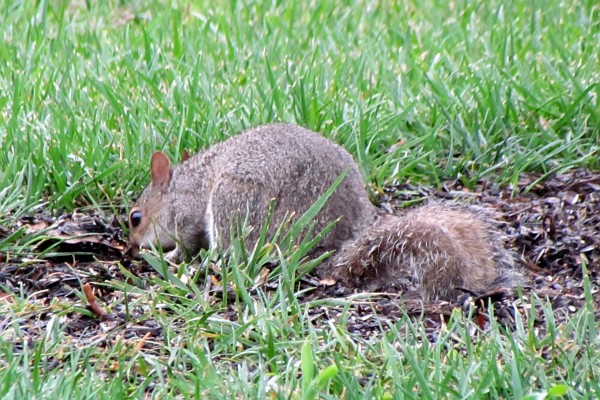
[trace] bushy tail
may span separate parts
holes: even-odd
[[[345,244],[334,261],[335,275],[353,286],[368,290],[400,290],[409,295],[411,291],[425,300],[438,299],[453,300],[462,293],[461,287],[476,292],[483,292],[497,286],[514,286],[521,275],[516,269],[514,255],[504,247],[504,237],[497,228],[492,212],[484,207],[434,203],[410,210],[402,216],[386,215],[365,230],[355,239]]]

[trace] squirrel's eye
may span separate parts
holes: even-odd
[[[135,228],[136,227],[141,223],[142,219],[142,212],[140,211],[132,211],[130,215],[130,223],[131,227]]]

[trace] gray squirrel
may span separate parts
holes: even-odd
[[[345,176],[314,220],[314,232],[319,232],[333,221],[339,220],[313,251],[312,255],[334,250],[333,256],[316,270],[320,276],[338,279],[351,286],[363,289],[381,287],[416,291],[423,300],[455,300],[463,288],[475,292],[483,292],[498,286],[514,286],[519,276],[512,253],[504,248],[502,236],[496,227],[489,211],[471,206],[432,204],[412,209],[399,216],[384,213],[370,202],[358,166],[347,151],[330,140],[299,126],[284,124],[270,124],[247,130],[190,157],[185,152],[182,164],[172,166],[164,154],[157,152],[151,158],[151,182],[144,190],[129,215],[130,243],[134,254],[141,248],[156,247],[159,243],[169,260],[179,262],[205,248],[230,245],[230,221],[234,212],[246,214],[251,228],[248,238],[251,244],[257,240],[268,212],[271,199],[276,199],[268,231],[269,238],[292,212],[301,216],[345,172]]]

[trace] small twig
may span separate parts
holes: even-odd
[[[142,349],[145,343],[150,336],[151,334],[151,332],[147,332],[136,345],[133,350],[137,353]]]
[[[505,218],[506,217],[510,218],[516,216],[532,209],[536,206],[534,205],[529,205],[525,207],[515,211],[508,213],[505,214]]]
[[[0,292],[0,303],[3,302],[12,303],[14,300],[14,296],[11,294],[1,291]],[[1,331],[1,326],[0,329]]]
[[[579,180],[567,185],[563,190],[567,191],[570,190],[574,190],[578,189],[583,186],[590,184],[600,184],[600,177],[596,176],[592,176],[594,177]]]
[[[100,307],[96,301],[95,295],[94,295],[90,284],[86,282],[83,286],[84,293],[91,309],[98,317],[102,318],[107,316],[108,314],[102,309]]]

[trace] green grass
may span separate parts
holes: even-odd
[[[111,202],[116,205],[128,204],[146,181],[150,153],[161,148],[178,160],[184,148],[198,150],[250,126],[278,120],[302,124],[337,140],[353,153],[369,179],[377,184],[406,179],[427,180],[434,184],[443,176],[460,176],[468,185],[480,177],[495,175],[504,183],[514,182],[522,171],[554,171],[579,165],[599,168],[600,124],[600,52],[598,44],[600,11],[595,1],[535,1],[431,2],[297,2],[278,3],[245,1],[204,2],[175,6],[169,2],[150,2],[12,1],[0,5],[4,39],[0,51],[0,136],[2,140],[0,210],[21,213],[43,202],[53,209]],[[387,155],[385,149],[401,140],[405,143]]]
[[[408,180],[439,184],[441,177],[459,177],[467,186],[486,176],[511,185],[526,171],[549,173],[578,166],[600,168],[600,7],[595,0],[440,1],[214,1],[24,1],[0,1],[0,221],[9,227],[16,217],[43,209],[58,212],[87,206],[110,215],[129,205],[147,181],[150,154],[161,149],[177,160],[185,148],[198,150],[254,125],[276,121],[296,122],[334,139],[353,153],[368,180],[376,185]],[[0,306],[0,398],[102,398],[141,397],[152,388],[155,398],[176,396],[259,398],[310,398],[317,393],[326,398],[507,398],[568,388],[570,398],[600,397],[597,355],[600,350],[591,299],[565,326],[548,325],[548,334],[535,336],[528,316],[514,334],[505,334],[495,323],[483,333],[459,312],[434,342],[422,341],[423,327],[406,319],[389,324],[390,332],[366,341],[349,333],[344,322],[314,325],[309,312],[332,302],[365,300],[299,301],[292,281],[281,283],[276,293],[257,291],[248,304],[249,282],[238,275],[251,265],[230,265],[239,288],[233,304],[238,320],[234,323],[219,316],[227,302],[205,301],[199,286],[192,300],[184,288],[157,280],[150,292],[122,282],[110,282],[131,296],[113,307],[138,307],[162,326],[164,338],[158,354],[134,348],[136,343],[120,337],[108,350],[100,345],[81,348],[70,344],[61,315],[87,312],[79,306],[58,303],[42,304],[17,296],[16,304]],[[43,340],[17,350],[13,344],[27,342],[18,325],[24,318],[41,313],[56,315]],[[26,253],[36,238],[21,230],[0,244]]]
[[[232,250],[231,272],[236,286],[235,301],[230,304],[207,295],[205,281],[181,288],[176,276],[169,280],[154,279],[151,291],[146,290],[136,276],[129,275],[130,283],[115,280],[110,285],[123,291],[126,297],[107,306],[112,313],[129,308],[129,327],[151,319],[163,330],[157,347],[145,348],[139,337],[125,338],[118,327],[84,346],[70,345],[63,317],[72,313],[86,313],[80,306],[52,303],[45,305],[16,301],[9,312],[0,336],[0,396],[7,399],[36,398],[143,398],[147,391],[155,398],[291,398],[295,399],[330,398],[404,398],[413,399],[516,398],[562,392],[570,398],[596,398],[600,392],[597,357],[600,347],[589,281],[586,285],[587,304],[563,324],[556,324],[550,304],[536,297],[529,300],[533,306],[526,315],[517,314],[515,330],[507,332],[492,319],[485,331],[475,325],[470,316],[457,311],[431,342],[425,339],[429,335],[421,324],[407,317],[380,323],[386,333],[374,333],[370,340],[349,332],[348,309],[361,304],[364,309],[376,312],[367,294],[345,299],[324,299],[308,301],[294,291],[295,281],[285,274],[277,276],[278,288],[270,292],[254,286],[238,250]],[[20,321],[42,312],[56,316],[50,324],[36,328],[46,338],[27,345],[19,333]],[[339,317],[327,321],[315,321],[327,317],[322,311],[328,308],[342,311]],[[536,333],[533,323],[542,312],[546,317],[545,326]],[[252,302],[244,302],[242,292],[254,292]],[[284,264],[290,259],[281,256],[280,261]],[[147,341],[156,344],[152,336]]]

